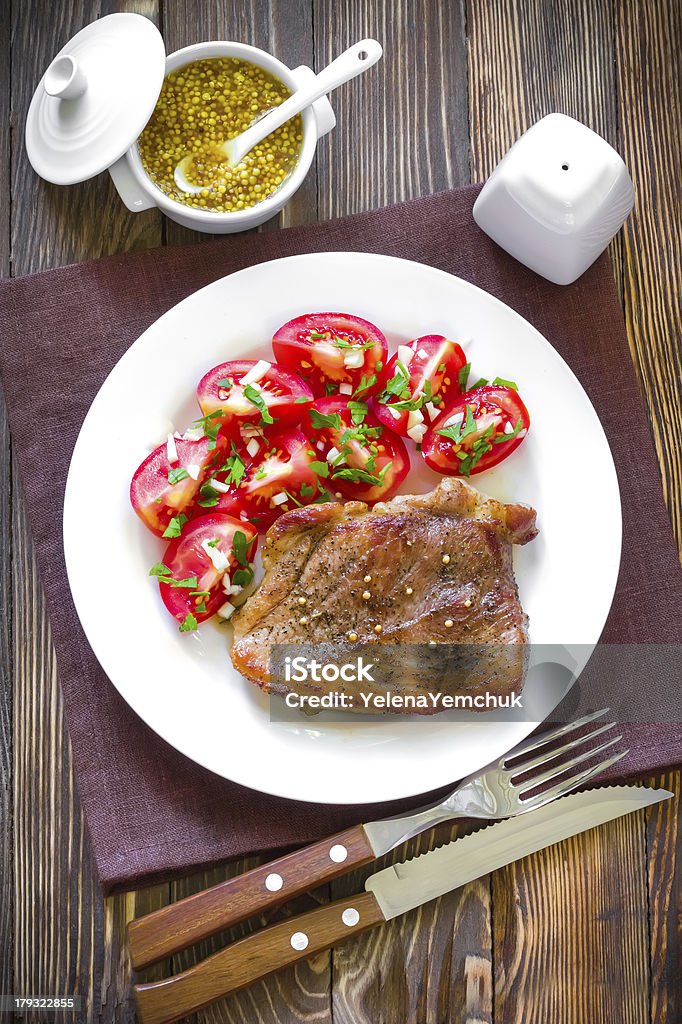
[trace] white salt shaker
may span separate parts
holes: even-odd
[[[621,227],[633,207],[634,187],[622,158],[603,138],[575,119],[559,113],[553,113],[538,121],[512,147],[495,169],[475,202],[472,214],[478,226],[503,248],[522,263],[554,283],[566,285],[576,280],[596,259]]]

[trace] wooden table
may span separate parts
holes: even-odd
[[[106,175],[74,188],[51,187],[35,178],[23,149],[23,127],[30,97],[44,67],[62,44],[88,21],[119,9],[136,10],[159,22],[168,52],[200,39],[233,38],[273,51],[291,66],[304,63],[319,67],[358,37],[375,35],[386,48],[382,67],[334,96],[339,126],[319,147],[316,166],[280,220],[281,226],[325,219],[484,178],[518,135],[542,115],[559,109],[587,123],[621,151],[636,183],[637,210],[611,248],[633,359],[643,386],[676,536],[682,542],[681,201],[682,91],[680,81],[682,10],[677,0],[365,0],[98,0],[23,0],[5,1],[0,24],[0,172],[5,200],[0,217],[0,257],[3,273],[20,275],[78,260],[189,239],[190,234],[152,212],[134,216],[125,211]],[[231,998],[198,1016],[202,1022],[380,1024],[442,1024],[461,1021],[530,1024],[678,1024],[682,1019],[682,896],[678,798],[649,813],[633,815],[486,877],[424,909]],[[128,1022],[134,1019],[123,933],[128,919],[242,869],[243,863],[147,891],[102,900],[91,866],[73,780],[48,625],[5,419],[0,429],[0,583],[5,600],[0,622],[2,685],[0,704],[0,993],[81,993],[84,1021]],[[651,780],[680,792],[682,776],[673,772]],[[335,898],[360,883],[357,875],[333,885]],[[209,945],[173,961],[176,970],[213,948]]]

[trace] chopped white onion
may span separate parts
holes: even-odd
[[[514,427],[511,422],[507,421],[505,424],[504,429],[504,433],[507,434],[513,433],[514,429]]]
[[[172,465],[178,462],[179,458],[175,441],[173,434],[169,433],[167,439],[167,456],[168,462]]]
[[[328,463],[332,463],[340,454],[339,450],[334,446],[333,446],[326,455],[326,459]]]
[[[464,413],[460,412],[448,418],[444,426],[449,426],[462,423],[464,419]]]
[[[225,483],[214,478],[210,480],[209,484],[216,492],[224,494],[229,493],[230,487]]]
[[[412,348],[404,345],[399,345],[397,353],[398,359],[406,366],[408,366],[413,358],[414,358],[415,352]]]
[[[362,349],[358,348],[352,348],[344,351],[343,360],[345,366],[349,368],[361,368],[364,364],[364,353]]]
[[[439,414],[439,410],[437,406],[435,406],[433,402],[427,402],[425,406],[430,420],[432,421],[436,419]]]
[[[413,427],[419,424],[423,423],[424,419],[423,413],[417,409],[415,410],[410,410],[408,414],[408,422],[407,424],[408,430]]]
[[[384,406],[387,408],[393,417],[397,420],[401,419],[401,411],[394,408],[390,405]]]
[[[223,591],[228,597],[237,595],[244,589],[242,585],[233,584],[225,577],[223,581]]]
[[[417,351],[417,355],[419,355],[423,360],[427,360],[429,357],[427,352],[423,349],[418,349]]]
[[[187,429],[182,437],[183,440],[188,440],[193,441],[202,439],[204,436],[204,432],[203,427],[199,426],[200,427],[191,427]]]
[[[257,454],[260,448],[260,445],[258,441],[254,436],[248,442],[246,446],[247,453],[252,457],[253,457]]]
[[[288,499],[288,495],[284,492],[279,492],[278,494],[274,495],[271,499],[273,505],[278,506],[284,504]]]
[[[218,617],[224,621],[227,621],[231,617],[235,610],[235,606],[228,601],[227,601],[218,609],[217,613]]]
[[[324,450],[325,445],[323,441],[319,440],[316,445],[317,450],[322,451]]]
[[[351,383],[344,382],[339,385],[339,393],[346,395],[351,395],[353,391]]]
[[[208,556],[217,572],[223,572],[229,567],[229,560],[225,554],[216,546],[210,546],[210,541],[207,539],[202,542],[201,546]]]
[[[241,379],[239,383],[243,386],[250,384],[255,385],[267,372],[271,367],[271,363],[264,360],[259,360]]]
[[[186,470],[189,476],[194,480],[198,480],[201,470],[200,465],[191,463],[186,466]]]
[[[419,423],[408,429],[407,433],[417,444],[421,443],[427,430],[426,424]]]
[[[254,381],[251,385],[252,388],[259,392],[262,392],[262,386],[256,381]]]

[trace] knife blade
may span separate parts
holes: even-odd
[[[197,1011],[216,1000],[367,929],[402,914],[507,864],[602,824],[674,796],[669,791],[630,786],[615,786],[569,795],[519,817],[492,824],[407,861],[376,872],[366,882],[364,892],[269,926],[236,942],[184,972],[158,982],[134,986],[140,1024],[167,1024]]]
[[[672,797],[669,791],[630,786],[610,786],[563,797],[530,813],[496,823],[405,862],[394,865],[370,876],[364,886],[374,894],[387,921],[490,872],[559,842],[622,816]]]

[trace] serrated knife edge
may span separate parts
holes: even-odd
[[[609,821],[672,797],[668,790],[632,786],[609,786],[563,797],[534,811],[490,825],[405,862],[394,865],[367,878],[365,888],[374,894],[386,919],[392,918],[503,866]]]

